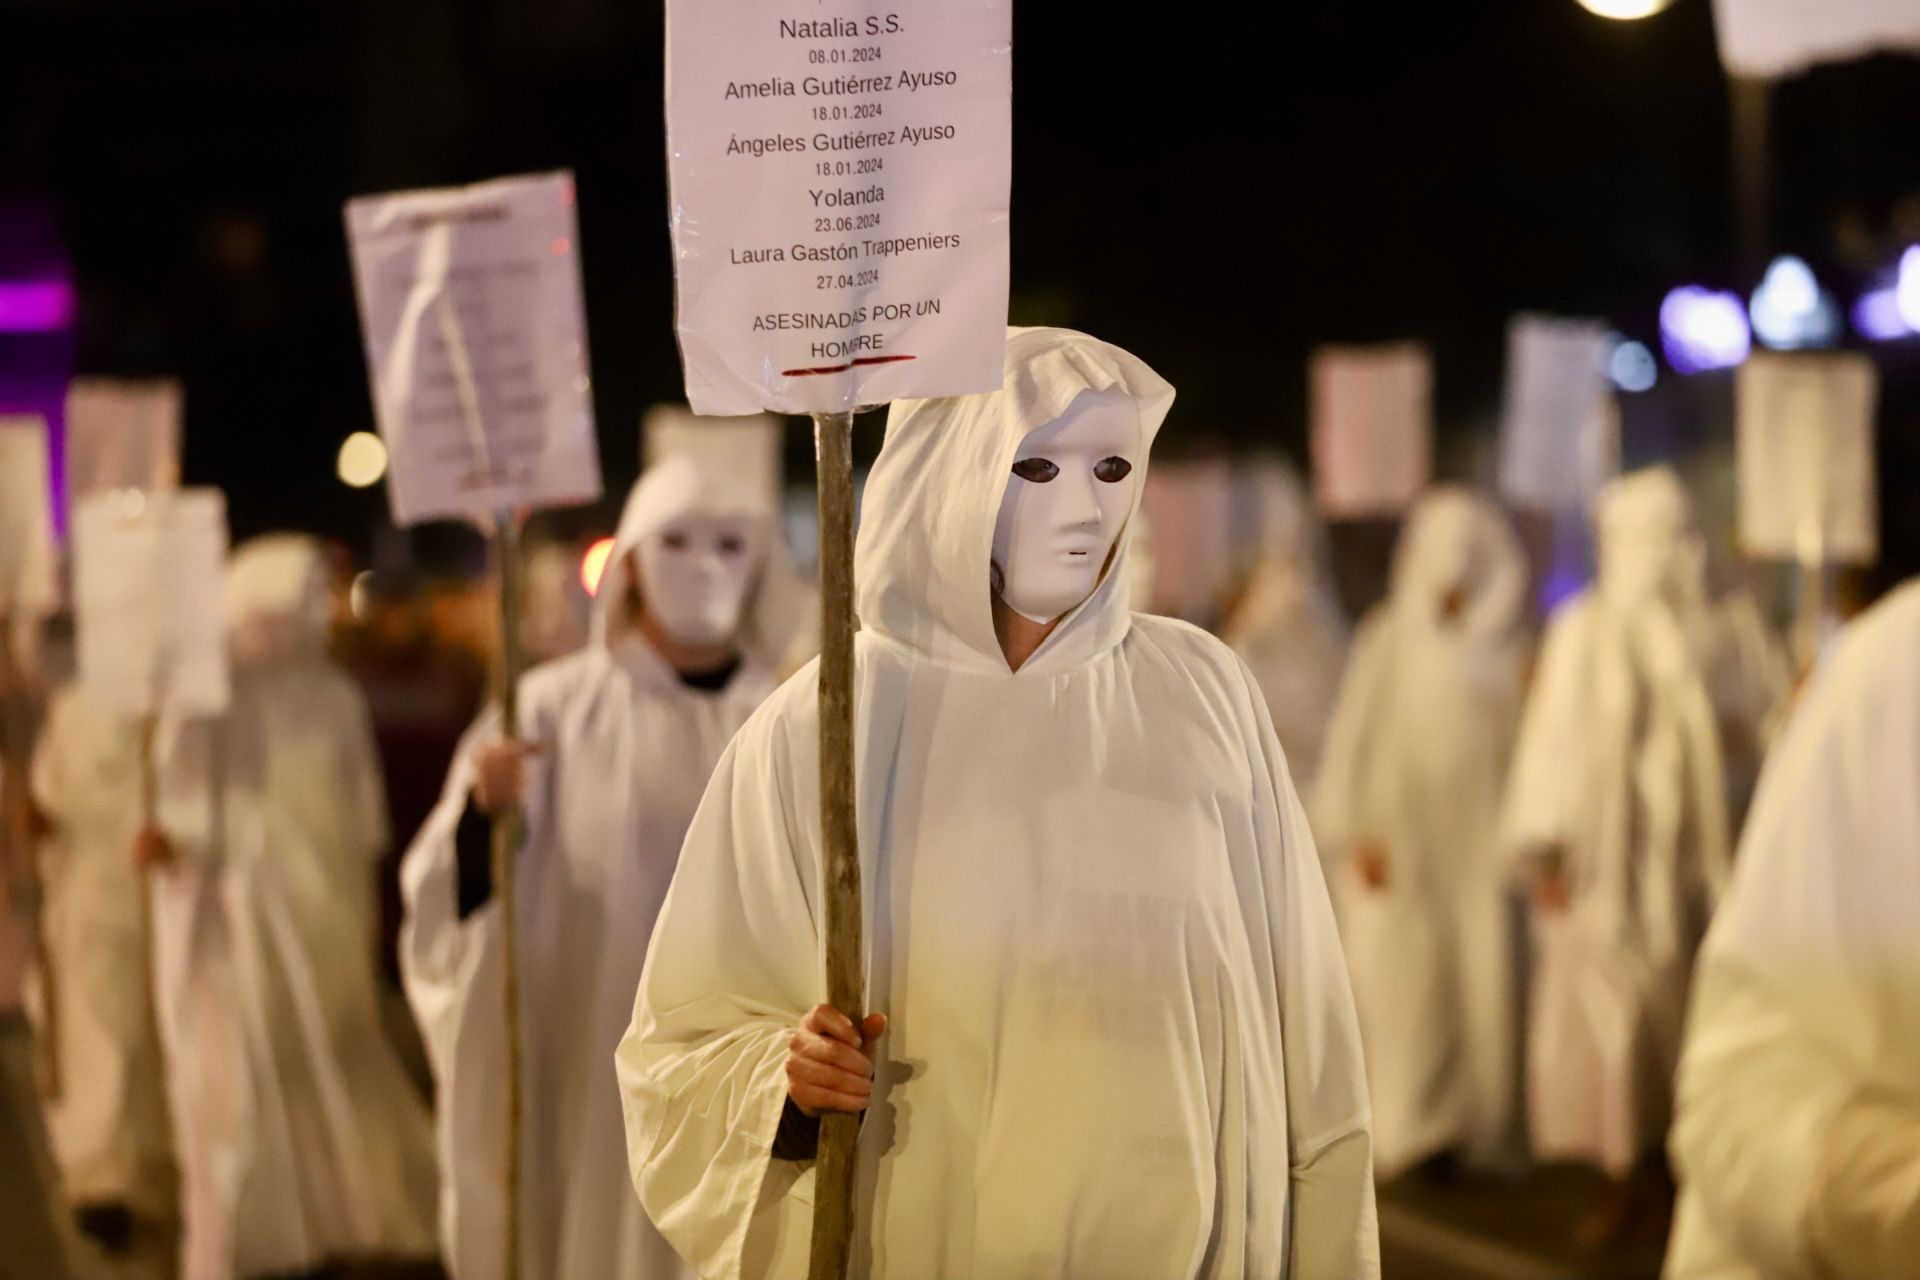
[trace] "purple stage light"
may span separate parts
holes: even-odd
[[[1735,293],[1715,291],[1692,285],[1673,289],[1663,301],[1660,312],[1661,338],[1668,360],[1678,373],[1689,374],[1738,366],[1747,358],[1751,348],[1751,334],[1743,301]]]
[[[1861,336],[1873,341],[1890,341],[1909,336],[1915,332],[1908,324],[1902,314],[1896,289],[1881,288],[1870,291],[1859,298],[1852,311],[1853,326]]]
[[[70,327],[74,312],[74,293],[71,285],[64,281],[0,281],[0,333],[43,333],[63,331]]]

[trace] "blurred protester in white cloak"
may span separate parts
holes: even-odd
[[[140,735],[135,725],[90,705],[78,684],[68,684],[56,691],[34,755],[32,781],[45,897],[42,920],[52,990],[44,1006],[52,1015],[40,1033],[52,1036],[59,1090],[47,1105],[48,1128],[66,1199],[81,1230],[110,1252],[127,1249],[137,1228],[169,1225],[177,1211],[177,1186],[157,1029],[154,1023],[145,879],[127,855],[140,828]]]
[[[1333,583],[1326,532],[1313,512],[1306,489],[1292,469],[1274,469],[1274,509],[1268,513],[1266,541],[1222,630],[1222,638],[1249,665],[1263,694],[1296,788],[1311,805],[1328,729],[1348,655],[1349,627]]]
[[[0,753],[0,824],[0,945],[0,1245],[6,1253],[0,1272],[53,1280],[68,1280],[71,1233],[59,1200],[59,1177],[43,1122],[35,1031],[25,1014],[25,987],[32,958],[36,903],[28,863],[35,837],[24,767],[8,768],[7,753]],[[21,672],[0,660],[0,714],[7,700],[28,694]]]
[[[1792,687],[1792,665],[1784,638],[1771,628],[1752,593],[1739,587],[1714,595],[1704,540],[1696,536],[1690,540],[1682,564],[1682,614],[1714,709],[1721,744],[1723,776],[1729,815],[1729,831],[1737,834],[1749,806],[1767,749],[1783,715]]]
[[[156,989],[183,1197],[183,1280],[220,1280],[306,1272],[346,1258],[431,1255],[434,1176],[429,1115],[381,1026],[376,973],[375,866],[389,838],[368,709],[357,686],[323,651],[331,604],[320,546],[304,536],[279,533],[238,547],[227,574],[234,665],[232,705],[220,719],[161,725],[160,823],[137,836],[134,857],[153,870]]]
[[[893,404],[859,528],[855,691],[859,837],[868,914],[869,1016],[861,1028],[821,1003],[817,681],[811,667],[784,684],[730,745],[699,808],[658,925],[619,1064],[635,1183],[654,1221],[704,1277],[804,1276],[819,1110],[864,1111],[852,1274],[878,1276],[1273,1277],[1360,1280],[1379,1275],[1365,1082],[1347,980],[1315,850],[1257,687],[1231,650],[1187,623],[1130,612],[1127,529],[1173,389],[1126,351],[1064,329],[1010,330],[1004,391]]]
[[[1495,1165],[1514,1155],[1514,967],[1508,898],[1508,866],[1499,843],[1500,806],[1525,690],[1527,565],[1514,532],[1494,505],[1461,489],[1440,488],[1423,496],[1410,515],[1397,552],[1390,596],[1362,622],[1329,734],[1313,814],[1333,875],[1372,1089],[1377,1174],[1384,1179],[1433,1157],[1461,1156],[1476,1165]]]
[[[1851,626],[1807,691],[1764,772],[1730,887],[1701,952],[1670,1145],[1684,1189],[1665,1273],[1672,1280],[1874,1280],[1914,1274],[1920,1255],[1920,786],[1920,586],[1907,586]]]
[[[1556,614],[1547,631],[1510,778],[1503,836],[1534,896],[1534,969],[1527,1053],[1529,1127],[1536,1156],[1594,1163],[1610,1181],[1580,1235],[1592,1244],[1618,1236],[1647,1197],[1663,1192],[1657,1158],[1669,1117],[1689,970],[1712,900],[1729,867],[1726,801],[1714,707],[1685,623],[1692,568],[1693,506],[1672,471],[1654,467],[1612,481],[1596,502],[1599,580]]]
[[[437,1081],[437,1135],[442,1175],[441,1226],[447,1263],[458,1280],[485,1280],[503,1273],[505,1087],[502,953],[490,866],[491,814],[513,803],[523,807],[527,834],[518,858],[523,1079],[520,1274],[532,1280],[651,1280],[694,1275],[648,1222],[628,1179],[614,1052],[631,1011],[653,922],[707,779],[729,739],[774,686],[773,670],[790,635],[791,586],[773,512],[727,475],[686,454],[653,466],[634,486],[595,600],[592,640],[584,649],[529,672],[522,685],[520,742],[503,742],[496,712],[484,714],[457,752],[442,798],[403,861],[402,970]]]

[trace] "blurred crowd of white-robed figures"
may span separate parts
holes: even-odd
[[[1920,819],[1914,812],[1920,638],[1910,590],[1838,642],[1833,666],[1802,694],[1782,637],[1749,594],[1709,589],[1709,538],[1678,475],[1658,467],[1613,480],[1592,506],[1596,574],[1540,622],[1537,575],[1502,509],[1463,487],[1431,488],[1402,521],[1385,598],[1351,625],[1336,589],[1327,537],[1297,480],[1281,470],[1227,597],[1206,601],[1263,690],[1332,888],[1365,1045],[1378,1177],[1576,1159],[1609,1179],[1581,1232],[1598,1244],[1671,1189],[1668,1149],[1684,1190],[1673,1274],[1893,1276],[1920,1254],[1920,1164]],[[479,708],[479,662],[412,585],[362,575],[349,610],[322,545],[285,534],[243,543],[229,566],[234,705],[218,722],[159,723],[149,736],[91,711],[63,670],[59,631],[14,647],[5,695],[29,747],[7,778],[12,869],[0,967],[6,1033],[8,1234],[37,1265],[102,1275],[281,1276],[376,1259],[395,1267],[449,1253],[464,1280],[497,1268],[500,1030],[472,1010],[493,1007],[499,977],[485,839],[502,806],[526,805],[534,838],[571,850],[573,880],[521,885],[530,918],[566,921],[569,895],[592,894],[638,919],[659,910],[682,832],[731,733],[807,652],[804,593],[785,568],[775,518],[699,467],[662,464],[634,491],[596,602],[578,588],[573,552],[535,558],[527,641],[551,662],[527,683],[528,748],[504,750]],[[646,938],[556,928],[527,954],[532,1165],[560,1178],[526,1228],[555,1275],[672,1271],[630,1188],[616,1095],[598,1080],[627,1024]],[[1144,527],[1134,531],[1135,609],[1178,579]],[[666,583],[700,547],[735,571],[636,603],[633,574]],[[399,954],[420,1036],[395,995],[394,924],[405,907]],[[1728,1257],[1776,1270],[1712,1270]],[[643,779],[644,804],[616,783]]]

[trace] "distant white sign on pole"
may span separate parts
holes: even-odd
[[[94,493],[123,489],[146,491],[168,490],[178,487],[183,393],[177,380],[83,377],[70,383],[65,406],[66,471],[68,492],[74,504]]]
[[[413,191],[353,199],[346,214],[378,424],[389,452],[389,486],[395,521],[403,526],[439,518],[489,522],[499,511],[584,504],[600,497],[601,485],[589,383],[573,181],[567,172],[496,180],[467,187]]]
[[[690,404],[700,414],[839,412],[898,399],[975,393],[1001,386],[1007,304],[1011,128],[1011,0],[963,0],[882,11],[867,0],[819,0],[801,7],[775,0],[669,0],[667,107],[673,238],[678,284],[678,328]]]
[[[1731,75],[1764,77],[1792,75],[1824,62],[1862,58],[1879,51],[1920,52],[1920,7],[1911,0],[1824,0],[1816,5],[1803,0],[1714,0],[1714,23],[1723,62]]]
[[[224,575],[228,541],[224,497],[218,490],[196,488],[143,494],[133,490],[95,494],[81,501],[74,510],[73,539],[80,686],[88,701],[112,713],[133,719],[167,713],[210,717],[226,710],[229,694]]]
[[[1432,383],[1431,356],[1423,343],[1404,342],[1370,347],[1323,347],[1312,354],[1309,383],[1314,488],[1318,507],[1327,516],[1338,519],[1391,517],[1405,510],[1428,483],[1431,469]]]
[[[1501,445],[1501,491],[1516,503],[1548,510],[1584,509],[1619,468],[1619,412],[1604,368],[1613,338],[1601,321],[1522,314],[1509,324]]]
[[[1737,455],[1741,544],[1750,554],[1808,562],[1870,563],[1878,557],[1878,512],[1873,433],[1879,380],[1872,362],[1866,355],[1847,353],[1755,354],[1740,368],[1736,381]]]
[[[0,415],[0,616],[39,619],[58,607],[58,580],[51,511],[46,423],[39,415]]]
[[[662,404],[649,408],[643,423],[643,458],[649,468],[668,458],[685,453],[738,477],[751,492],[765,500],[769,510],[779,510],[783,494],[783,422],[771,413],[719,419],[698,415],[682,405]]]

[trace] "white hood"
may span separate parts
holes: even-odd
[[[1005,659],[994,633],[989,582],[993,532],[1016,452],[1028,434],[1060,418],[1082,391],[1119,388],[1139,405],[1140,444],[1134,512],[1145,486],[1148,450],[1173,400],[1174,389],[1137,358],[1111,344],[1062,328],[1009,329],[1003,390],[983,395],[894,403],[888,417],[886,444],[868,480],[856,556],[857,606],[863,625],[938,660],[960,667],[1005,670]],[[1065,670],[1109,649],[1124,637],[1130,624],[1130,575],[1124,568],[1131,531],[1123,530],[1096,591],[1066,616],[1019,674]]]
[[[1460,630],[1471,641],[1500,641],[1511,637],[1522,617],[1528,578],[1526,558],[1509,524],[1492,503],[1460,487],[1444,486],[1429,491],[1416,505],[1401,536],[1392,571],[1393,606],[1437,626],[1442,597],[1454,587],[1464,585],[1469,595]]]
[[[738,479],[691,455],[676,455],[648,469],[634,486],[625,505],[593,606],[592,641],[608,648],[633,627],[627,607],[633,583],[632,554],[646,536],[679,517],[690,513],[739,517],[749,521],[760,571],[749,596],[739,647],[747,658],[769,669],[776,668],[793,633],[800,595],[779,534],[777,512]]]
[[[235,647],[248,661],[280,660],[322,652],[332,612],[328,567],[320,541],[310,536],[296,533],[273,533],[255,537],[237,548],[229,563],[226,582],[226,601]]]

